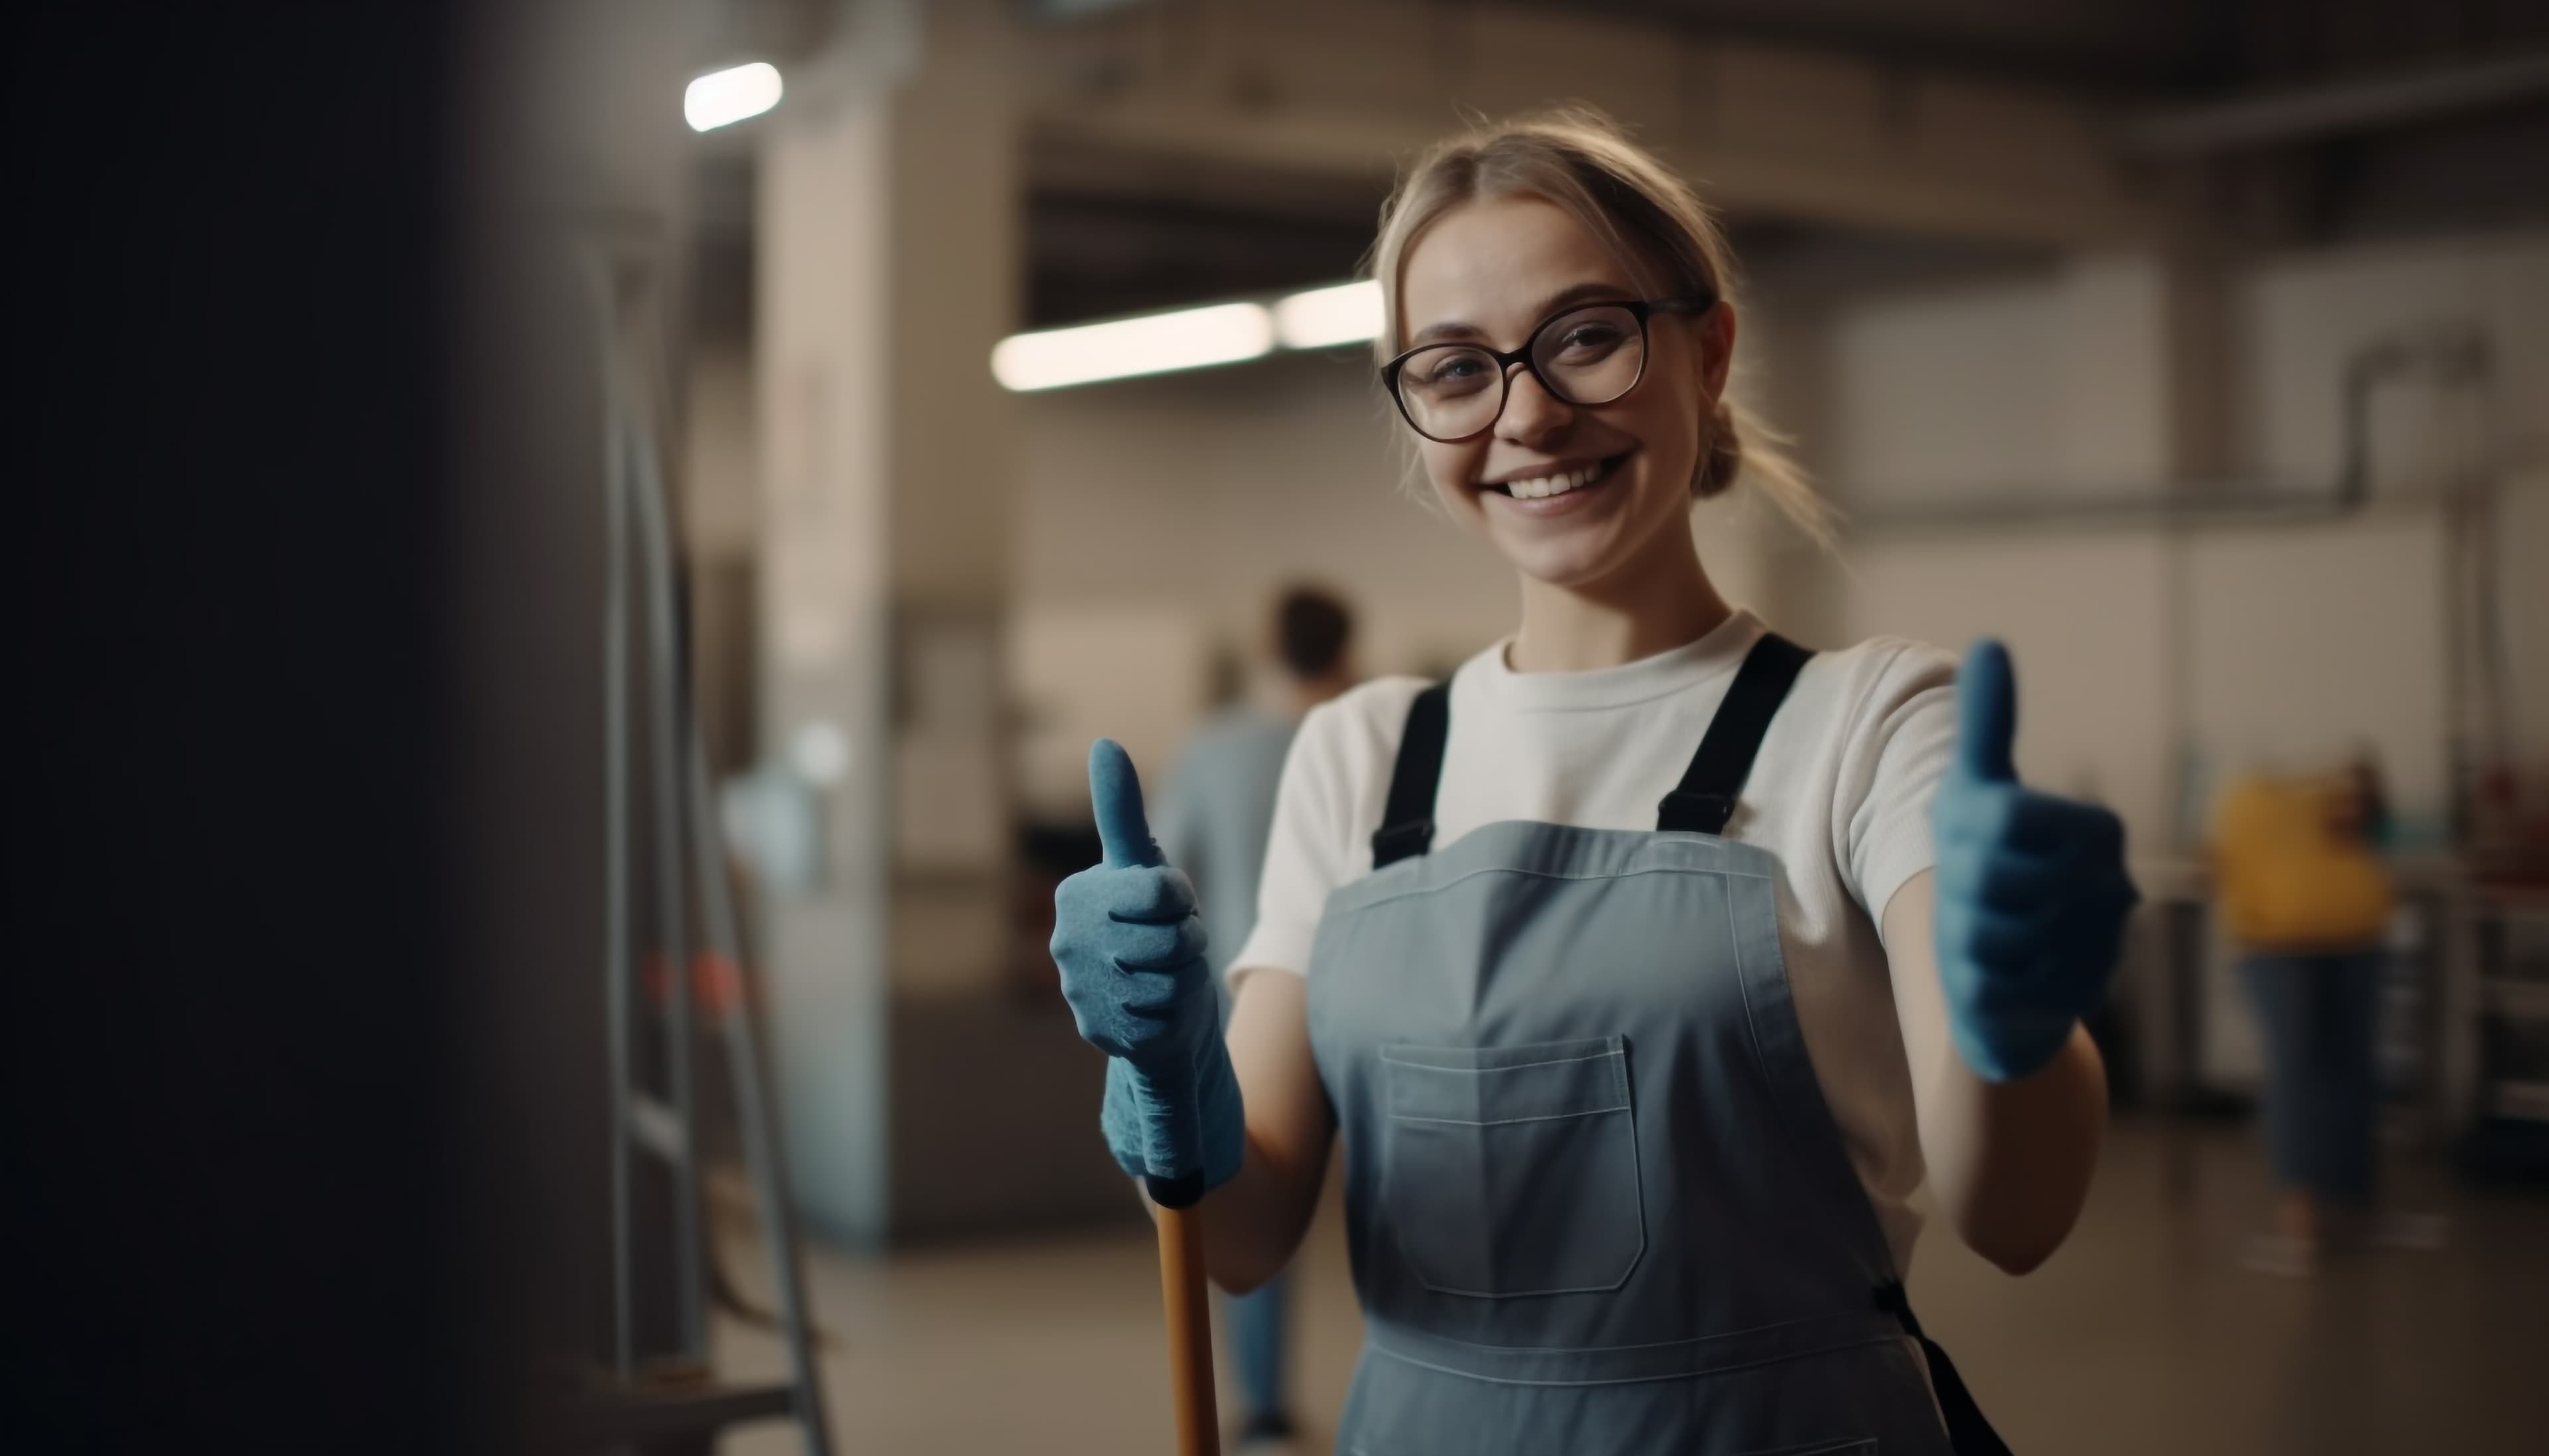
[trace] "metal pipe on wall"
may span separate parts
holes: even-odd
[[[2166,545],[2165,636],[2173,674],[2170,729],[2178,762],[2173,767],[2175,813],[2188,813],[2195,736],[2191,685],[2185,680],[2200,629],[2190,592],[2186,556],[2194,535],[2204,530],[2236,527],[2267,528],[2346,519],[2372,502],[2372,403],[2381,385],[2420,374],[2463,391],[2485,391],[2495,374],[2488,337],[2474,325],[2447,325],[2415,334],[2387,337],[2350,355],[2344,367],[2340,410],[2341,459],[2335,478],[2319,489],[2293,489],[2254,480],[2150,482],[2097,498],[2010,498],[1851,513],[1842,526],[1851,537],[1896,537],[1977,529],[2158,528]],[[2490,735],[2468,723],[2473,673],[2481,674],[2482,701],[2506,701],[2501,629],[2492,595],[2477,611],[2465,609],[2458,572],[2445,583],[2448,643],[2446,688],[2453,706],[2449,750],[2456,801],[2487,750],[2474,739]],[[2500,466],[2457,470],[2437,500],[2446,512],[2454,562],[2491,545],[2470,524],[2488,519]],[[2193,826],[2182,821],[2174,827],[2184,840]]]
[[[2494,366],[2485,335],[2474,326],[2459,324],[2423,336],[2387,338],[2350,355],[2344,368],[2340,413],[2342,452],[2337,476],[2325,486],[2297,488],[2253,478],[2156,480],[2124,485],[2099,496],[2082,496],[2067,486],[1972,500],[1848,512],[1841,525],[1852,535],[1976,526],[2267,524],[2339,518],[2365,507],[2371,496],[2371,406],[2380,385],[2426,369],[2443,383],[2469,387],[2490,378]]]
[[[2117,142],[2127,153],[2156,157],[2178,157],[2311,141],[2328,136],[2413,125],[2461,113],[2520,103],[2549,94],[2549,52],[2276,92],[2151,114],[2124,124],[2118,132]]]

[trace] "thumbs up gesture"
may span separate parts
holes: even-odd
[[[1936,953],[1955,1045],[1967,1065],[1989,1081],[2011,1081],[2043,1067],[2068,1041],[2073,1026],[2099,1003],[2115,968],[2126,915],[2139,897],[2124,867],[2123,826],[2111,810],[2027,788],[2015,774],[2016,688],[2009,654],[1999,642],[1986,639],[1969,650],[1958,675],[1959,731],[1956,758],[1941,781],[1933,807],[1936,854]]]
[[[1093,744],[1088,762],[1093,805],[1103,862],[1065,880],[1056,891],[1056,928],[1050,945],[1080,1035],[1111,1058],[1101,1127],[1120,1164],[1131,1174],[1148,1177],[1163,1203],[1186,1202],[1236,1173],[1244,1142],[1240,1098],[1220,1032],[1218,1000],[1202,956],[1207,942],[1185,874],[1167,864],[1148,828],[1138,777],[1125,751],[1110,739]]]

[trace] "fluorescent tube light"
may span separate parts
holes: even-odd
[[[1283,346],[1298,349],[1319,348],[1369,342],[1380,334],[1383,323],[1383,306],[1377,282],[1369,280],[1297,293],[1281,299],[1273,307],[1276,333]]]
[[[1243,361],[1270,353],[1274,343],[1274,320],[1264,305],[1235,303],[1016,335],[1001,340],[992,350],[991,369],[998,382],[1010,391],[1033,391]]]
[[[688,84],[684,106],[686,120],[694,132],[705,132],[741,121],[771,110],[782,99],[784,88],[779,70],[768,62],[755,62],[703,75]]]

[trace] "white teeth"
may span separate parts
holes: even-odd
[[[1535,500],[1562,494],[1589,484],[1600,475],[1602,467],[1596,463],[1555,476],[1508,482],[1506,488],[1514,499]]]

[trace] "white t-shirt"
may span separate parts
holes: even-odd
[[[1756,757],[1727,836],[1776,853],[1786,872],[1778,902],[1786,964],[1805,1041],[1822,1089],[1902,1269],[1907,1267],[1921,1220],[1907,1202],[1924,1177],[1905,1045],[1939,1046],[1946,1033],[1935,993],[1906,995],[1900,1016],[1877,924],[1893,892],[1934,862],[1930,801],[1954,749],[1953,659],[1938,648],[1883,637],[1810,659]],[[1569,673],[1515,673],[1502,642],[1464,663],[1452,679],[1449,736],[1435,812],[1437,850],[1485,823],[1525,820],[1606,829],[1653,830],[1658,800],[1677,783],[1746,654],[1765,628],[1741,610],[1701,640],[1619,668]],[[1421,680],[1394,677],[1366,683],[1309,713],[1295,737],[1281,778],[1253,934],[1230,961],[1234,977],[1260,967],[1304,973],[1325,900],[1335,887],[1367,874],[1400,736]]]

